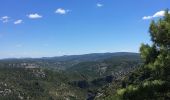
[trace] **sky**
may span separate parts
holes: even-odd
[[[34,57],[48,57],[66,55],[72,55],[92,53],[117,52],[139,52],[139,48],[142,43],[151,43],[148,31],[149,23],[150,25],[151,20],[155,20],[160,18],[164,16],[164,10],[170,7],[170,0],[0,0],[0,58],[7,58]]]

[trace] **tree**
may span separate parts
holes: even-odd
[[[144,76],[145,73],[147,73],[149,77],[144,78],[144,80],[139,81],[139,85],[132,83],[128,86],[125,88],[118,90],[118,93],[122,99],[131,100],[156,100],[165,100],[170,99],[170,54],[170,15],[169,10],[166,10],[165,12],[165,16],[162,18],[156,21],[152,21],[149,28],[149,32],[151,37],[152,45],[144,44],[143,43],[140,49],[141,58],[142,58],[144,63],[143,66],[142,71],[143,71],[141,75],[139,75],[138,79],[134,79],[136,80],[139,80],[139,77]]]
[[[146,66],[150,68],[155,72],[155,76],[158,77],[159,77],[163,80],[169,80],[170,70],[170,51],[170,17],[169,10],[166,10],[165,12],[165,16],[161,19],[156,22],[154,21],[152,21],[149,29],[150,34],[153,44],[152,46],[146,45],[142,45],[140,49],[142,59],[143,57],[145,64],[145,66]]]

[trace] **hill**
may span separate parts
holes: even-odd
[[[7,100],[11,99],[15,100],[22,99],[26,99],[35,100],[40,99],[45,100],[68,99],[80,100],[89,99],[94,99],[96,95],[100,89],[115,81],[120,79],[127,74],[137,68],[141,63],[140,59],[139,54],[135,53],[105,53],[103,54],[90,54],[84,55],[68,56],[64,56],[60,59],[55,57],[49,58],[40,58],[32,59],[34,58],[14,59],[5,59],[0,61],[0,82],[1,80],[0,89],[1,89],[0,98]],[[92,57],[93,59],[88,58]]]
[[[106,59],[113,57],[117,57],[125,55],[130,55],[139,56],[139,54],[137,53],[122,52],[118,52],[116,53],[97,53],[81,55],[72,55],[56,57],[51,57],[35,58],[23,58],[3,59],[0,60],[0,66],[13,67],[33,67],[40,68],[38,67],[44,68],[42,67],[47,68],[53,68],[63,70],[73,66],[81,62],[96,61],[98,61]]]

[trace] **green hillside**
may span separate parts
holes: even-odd
[[[67,71],[81,74],[82,75],[87,77],[83,77],[86,79],[93,80],[93,79],[103,77],[109,75],[113,75],[118,77],[120,77],[115,74],[122,73],[122,74],[128,72],[129,72],[129,71],[134,69],[139,65],[141,60],[140,59],[139,55],[125,55],[127,54],[120,56],[115,56],[108,59],[106,59],[102,61],[94,61],[86,62],[82,62],[71,67],[66,70]]]
[[[110,56],[105,59],[92,60],[88,61],[81,61],[76,63],[75,64],[75,59],[69,61],[70,63],[74,63],[74,65],[70,65],[70,67],[66,67],[65,69],[46,66],[40,66],[42,65],[58,63],[54,58],[48,58],[39,59],[10,59],[0,60],[0,99],[5,100],[41,100],[39,99],[46,100],[65,100],[67,99],[72,100],[77,100],[94,99],[99,90],[104,87],[129,73],[131,71],[137,68],[141,61],[139,55],[134,53],[116,53]],[[68,61],[61,61],[66,64]],[[84,55],[80,58],[83,59]]]
[[[80,100],[81,99],[85,98],[85,94],[78,88],[74,87],[74,88],[69,85],[68,84],[69,79],[68,78],[64,73],[65,72],[54,71],[36,68],[31,69],[19,68],[0,68],[0,99],[3,100],[41,100],[50,100],[67,99],[65,98],[71,99],[71,98]]]

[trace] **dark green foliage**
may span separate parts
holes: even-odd
[[[89,87],[89,85],[88,81],[84,80],[80,80],[82,81],[74,81],[70,82],[71,85],[76,86],[80,88],[85,89]]]
[[[88,80],[90,81],[98,78],[102,78],[108,76],[117,74],[118,72],[122,72],[122,75],[124,72],[124,74],[130,71],[131,70],[135,69],[141,62],[141,60],[139,56],[140,55],[134,54],[135,55],[126,54],[125,55],[119,56],[115,56],[108,59],[102,60],[103,61],[98,61],[82,62],[73,66],[72,67],[67,69],[67,71],[80,74],[80,75],[83,79]],[[116,76],[119,77],[121,76]]]
[[[17,100],[24,99],[24,100],[29,98],[29,100],[52,100],[68,98],[74,98],[74,100],[85,98],[85,94],[77,88],[74,88],[68,84],[69,80],[65,73],[61,71],[53,71],[45,69],[35,68],[28,69],[22,68],[0,68],[0,99],[3,100]]]

